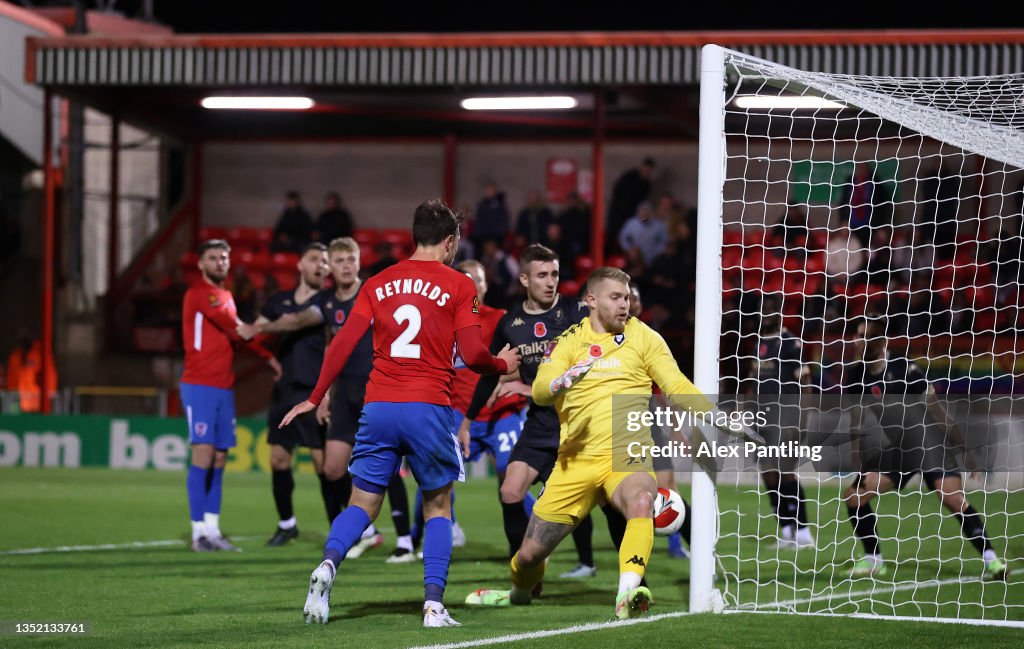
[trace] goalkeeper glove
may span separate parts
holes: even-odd
[[[588,359],[577,363],[571,367],[561,375],[551,382],[550,389],[553,395],[558,395],[571,387],[582,379],[592,367],[595,359],[589,357]]]

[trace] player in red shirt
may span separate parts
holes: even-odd
[[[180,391],[187,418],[192,454],[187,480],[187,488],[192,526],[192,551],[235,550],[218,529],[224,467],[228,450],[236,445],[233,383],[234,344],[242,344],[266,360],[278,379],[282,368],[270,352],[256,342],[244,342],[235,330],[240,323],[232,295],[223,285],[230,266],[230,247],[224,240],[207,240],[198,247],[199,267],[203,278],[189,288],[183,300],[183,335],[185,359]],[[212,480],[206,479],[212,471]]]
[[[530,387],[518,380],[518,375],[504,377],[488,404],[482,407],[469,426],[470,444],[469,462],[473,462],[485,453],[493,459],[499,483],[503,481],[511,452],[522,430]],[[475,260],[465,260],[456,267],[474,281],[480,305],[480,314],[483,342],[490,347],[497,325],[506,311],[481,303],[488,289],[484,266]],[[481,375],[468,368],[460,356],[456,354],[455,361],[456,372],[452,390],[451,402],[456,415],[457,427],[462,424]],[[421,493],[417,492],[415,506],[415,524],[412,531],[413,542],[418,544],[422,535],[423,517]],[[465,536],[457,522],[455,507],[455,495],[453,490],[452,503],[453,543],[456,548],[465,545]],[[524,503],[528,513],[532,505],[532,495],[527,494],[530,502]]]
[[[469,439],[458,439],[450,400],[456,348],[468,367],[480,373],[508,374],[518,369],[519,353],[507,347],[493,357],[482,342],[479,318],[479,301],[472,280],[449,266],[459,246],[459,217],[440,201],[432,200],[417,206],[413,221],[413,237],[417,246],[413,255],[370,278],[361,290],[345,324],[329,345],[318,382],[309,400],[296,405],[280,425],[317,406],[363,335],[373,325],[374,359],[350,467],[354,486],[349,506],[334,521],[325,547],[324,560],[312,573],[304,613],[307,622],[327,623],[330,593],[338,565],[380,511],[384,492],[405,457],[424,495],[426,521],[423,550],[425,595],[423,624],[427,627],[458,626],[441,604],[452,550],[450,496],[453,481],[464,479],[463,456],[468,453]]]

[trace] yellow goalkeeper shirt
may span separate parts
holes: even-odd
[[[532,397],[538,405],[555,405],[561,425],[560,452],[574,455],[605,456],[622,452],[633,440],[650,445],[649,427],[626,426],[627,411],[647,412],[653,383],[680,406],[709,411],[714,407],[704,396],[683,398],[678,395],[701,395],[699,391],[679,369],[662,336],[633,316],[628,319],[622,334],[597,333],[592,329],[590,316],[569,328],[552,342],[546,352],[532,386]],[[572,366],[589,358],[595,358],[592,368],[578,383],[556,396],[552,394],[550,384]]]

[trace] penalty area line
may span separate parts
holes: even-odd
[[[181,546],[186,546],[187,542],[181,539],[168,539],[164,540],[140,541],[121,543],[44,547],[4,550],[0,551],[0,556],[35,555],[39,554],[85,552],[132,549],[140,549]],[[261,537],[251,536],[231,537],[235,540],[249,540]]]

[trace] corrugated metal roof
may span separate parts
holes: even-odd
[[[267,46],[143,46],[139,44],[95,46],[56,45],[52,39],[29,46],[35,57],[28,75],[41,85],[74,86],[112,85],[138,87],[199,85],[212,87],[269,86],[402,87],[474,86],[583,87],[598,85],[671,85],[695,83],[699,80],[700,45],[521,45],[468,47],[362,46],[332,47],[324,44],[285,46],[269,40]],[[1024,42],[1004,43],[931,44],[927,43],[814,45],[729,45],[732,49],[790,66],[812,71],[881,76],[970,76],[1004,74],[1024,71]]]

